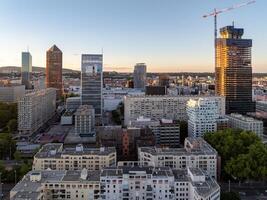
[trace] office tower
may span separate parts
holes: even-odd
[[[81,93],[81,101],[82,105],[92,105],[95,110],[95,115],[98,119],[97,120],[96,118],[97,124],[99,120],[99,118],[101,122],[103,104],[102,100],[103,70],[103,55],[99,54],[84,54],[82,55],[81,68],[81,88],[82,92]]]
[[[62,89],[63,91],[62,85],[63,87],[62,80],[62,51],[55,45],[53,45],[46,53],[46,88],[56,88],[57,90],[57,100],[62,94]]]
[[[32,89],[31,81],[32,65],[32,57],[30,53],[28,52],[22,52],[22,58],[21,75],[22,85],[25,85],[25,88],[28,89]]]
[[[192,137],[202,137],[205,133],[210,132],[216,131],[217,129],[217,125],[216,121],[219,117],[219,109],[216,102],[214,100],[210,99],[205,99],[199,98],[201,99],[195,100],[190,99],[187,103],[187,105],[186,109],[189,120],[188,121],[188,135]]]
[[[187,121],[188,119],[186,108],[187,101],[190,99],[196,100],[200,98],[209,99],[214,100],[221,116],[225,115],[225,97],[221,96],[169,96],[165,95],[159,96],[140,96],[142,95],[130,96],[129,95],[124,97],[124,125],[127,126],[131,124],[131,121],[135,121],[137,119],[142,116],[145,118],[150,118],[154,120],[167,119],[180,120]]]
[[[263,136],[263,121],[258,120],[251,117],[249,117],[234,113],[233,113],[229,115],[226,115],[226,117],[229,121],[229,127],[237,129],[240,129],[253,132],[259,137],[262,138]]]
[[[159,77],[159,84],[160,86],[164,86],[169,87],[169,81],[170,79],[168,74],[160,74]]]
[[[137,63],[134,68],[133,79],[134,77],[134,88],[141,89],[143,89],[144,91],[146,84],[146,67],[145,63]]]
[[[251,55],[252,39],[242,39],[242,37],[244,30],[240,28],[236,28],[233,26],[227,26],[220,29],[221,38],[216,39],[216,66],[215,70],[216,86],[216,92],[218,95],[222,95],[226,97],[226,113],[236,113],[245,114],[248,112],[255,112],[255,104],[252,100],[252,76]]]
[[[220,159],[217,151],[202,138],[197,138],[187,137],[184,142],[184,148],[162,148],[150,146],[151,147],[140,147],[138,150],[138,158],[139,162],[144,163],[149,163],[154,166],[159,167],[170,167],[173,169],[184,169],[188,168],[197,167],[204,171],[208,175],[216,179],[217,179],[218,173],[220,171],[219,166]]]
[[[95,135],[95,111],[92,105],[81,105],[77,110],[74,115],[75,115],[75,132],[81,136],[82,137],[94,137]]]
[[[18,101],[18,129],[19,133],[24,134],[31,134],[35,132],[50,119],[54,116],[56,108],[56,89],[54,88],[49,88],[41,90],[29,92]]]
[[[99,170],[103,168],[103,167],[107,167],[116,166],[117,156],[115,147],[110,147],[90,148],[86,147],[79,143],[76,147],[66,147],[61,143],[49,143],[42,146],[42,148],[38,151],[34,157],[32,168],[35,170],[45,170],[49,169],[54,170],[81,170],[85,168],[89,170]]]

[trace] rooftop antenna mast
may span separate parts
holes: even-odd
[[[214,18],[214,37],[215,53],[215,67],[216,65],[216,47],[217,31],[217,15],[218,15],[225,12],[233,10],[239,8],[255,3],[256,3],[256,0],[250,0],[250,1],[243,3],[235,5],[232,6],[227,8],[221,9],[217,9],[215,8],[213,12],[202,16],[204,17],[202,18],[205,18],[213,16]]]

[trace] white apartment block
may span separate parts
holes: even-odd
[[[34,157],[32,168],[34,170],[44,170],[48,169],[57,170],[81,170],[85,168],[89,170],[98,170],[104,167],[115,166],[117,161],[116,150],[114,147],[89,148],[85,148],[82,144],[78,145],[74,148],[68,147],[70,148],[64,148],[62,143],[51,143],[49,144],[45,144]]]
[[[184,121],[188,120],[186,109],[187,101],[190,99],[196,100],[200,98],[214,100],[219,110],[220,115],[225,115],[225,97],[221,96],[173,96],[164,95],[160,96],[124,96],[124,122],[127,127],[130,123],[130,121],[133,121],[142,116],[145,118],[157,119],[158,120],[163,119],[184,120]]]
[[[226,118],[228,118],[229,122],[228,122],[230,127],[232,128],[236,128],[248,131],[251,131],[258,135],[261,139],[263,136],[263,122],[259,120],[255,119],[251,117],[247,117],[240,114],[237,114],[233,113],[229,115],[226,115]]]
[[[192,99],[191,99],[187,102],[187,106],[186,109],[188,117],[188,135],[191,137],[202,137],[205,133],[210,132],[216,131],[217,129],[217,119],[218,119],[220,115],[220,111],[218,105],[218,104],[214,99],[204,98],[200,98],[196,100]]]
[[[75,132],[81,136],[86,136],[90,137],[95,136],[95,111],[92,105],[81,105],[77,110],[74,115],[75,115]]]
[[[217,151],[208,144],[204,139],[200,138],[195,138],[189,137],[185,139],[184,148],[168,148],[146,147],[140,147],[138,150],[138,156],[139,162],[144,164],[149,163],[157,167],[170,167],[174,169],[185,169],[190,167],[196,168],[200,168],[206,174],[216,179],[217,179],[217,174],[219,170],[218,167],[218,156]]]
[[[0,89],[0,102],[7,103],[16,103],[19,99],[25,95],[25,86],[23,85],[17,85],[13,86],[1,86]]]
[[[131,166],[119,166],[117,167],[111,167],[96,171],[88,171],[84,169],[80,171],[55,171],[51,170],[33,171],[27,173],[23,178],[10,192],[10,200],[33,199],[38,200],[65,199],[88,200],[98,199],[101,200],[128,200],[133,199],[158,200],[162,199],[171,200],[220,200],[220,188],[216,181],[203,173],[200,169],[194,168],[190,168],[183,170],[173,170],[167,167]]]
[[[50,200],[54,199],[85,200],[92,200],[99,199],[100,187],[99,176],[100,178],[100,171],[88,171],[84,169],[80,171],[73,171],[59,170],[61,171],[53,170],[36,170],[28,172],[23,178],[10,192],[10,200],[24,200],[26,199],[30,200]]]
[[[52,118],[55,113],[56,107],[56,89],[54,88],[48,88],[42,90],[32,91],[26,94],[21,98],[19,99],[18,104],[18,129],[21,134],[31,134],[36,131],[44,124],[50,119]]]

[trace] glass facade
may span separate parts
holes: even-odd
[[[103,72],[103,55],[101,54],[84,54],[82,55],[81,68],[81,101],[82,105],[91,105],[94,107],[95,111],[95,116],[101,118],[102,114],[102,88],[103,80],[102,82]]]
[[[28,52],[22,52],[22,62],[21,75],[22,85],[25,85],[25,88],[28,89],[32,89],[31,79],[32,67],[32,57],[30,53]]]
[[[252,100],[252,76],[251,55],[252,39],[242,39],[243,29],[238,28],[234,28],[234,26],[227,26],[220,29],[221,38],[216,39],[216,66],[215,70],[216,86],[216,93],[226,97],[226,113],[236,113],[245,114],[248,112],[255,112],[255,104]]]

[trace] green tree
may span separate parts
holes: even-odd
[[[20,152],[19,151],[15,151],[15,153],[13,155],[15,160],[20,161],[22,160],[22,156]]]
[[[13,119],[9,120],[9,122],[7,124],[7,128],[9,133],[14,133],[17,129],[17,119]]]
[[[225,192],[221,194],[221,198],[219,199],[224,200],[241,200],[241,199],[238,193],[234,192]]]

